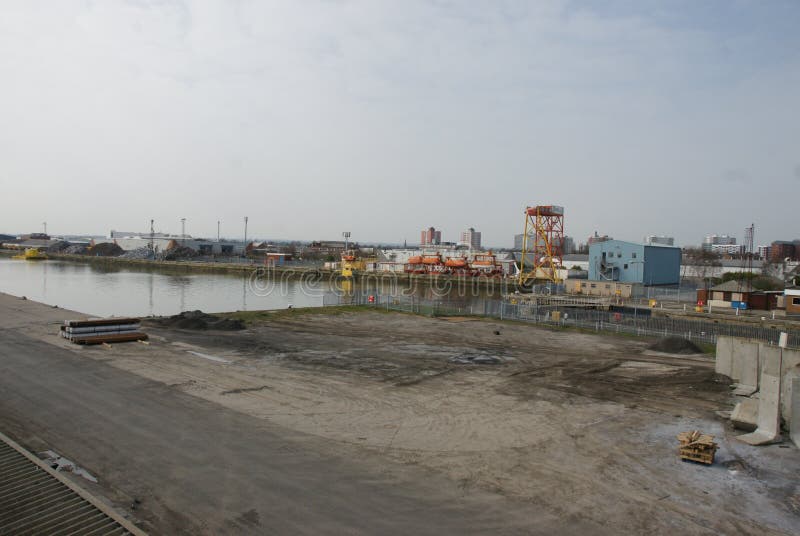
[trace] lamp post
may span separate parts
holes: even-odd
[[[185,224],[186,218],[181,218],[182,229],[181,236],[181,241],[182,245],[185,244],[185,236],[186,238],[185,229]]]
[[[247,239],[247,234],[248,218],[246,215],[244,218],[244,247],[243,252],[245,257],[246,257]]]

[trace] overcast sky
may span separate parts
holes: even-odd
[[[526,204],[565,205],[565,231],[581,243],[593,231],[639,242],[646,234],[672,234],[681,245],[697,244],[708,233],[743,235],[743,228],[755,222],[757,244],[800,236],[797,207],[800,190],[800,4],[797,0],[468,2],[464,1],[325,2],[7,1],[0,2],[0,154],[0,233],[39,231],[44,220],[52,234],[146,231],[153,217],[158,231],[180,232],[180,217],[187,217],[187,234],[212,236],[220,219],[223,236],[242,236],[244,215],[250,217],[249,236],[335,240],[346,229],[359,241],[418,242],[421,228],[435,225],[449,241],[470,225],[483,232],[484,244],[508,247],[521,231]]]

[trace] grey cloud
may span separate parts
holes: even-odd
[[[752,179],[749,174],[744,171],[740,169],[730,169],[723,172],[722,177],[722,181],[729,183],[736,183],[747,184],[752,182]]]

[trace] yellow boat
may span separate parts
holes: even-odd
[[[13,259],[26,260],[43,260],[48,258],[46,254],[40,251],[36,248],[27,248],[24,253],[13,256]]]

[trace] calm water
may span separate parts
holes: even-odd
[[[231,274],[187,274],[154,269],[111,268],[53,260],[32,262],[0,257],[0,291],[9,294],[98,316],[125,316],[172,315],[182,311],[198,309],[208,312],[245,310],[283,309],[291,305],[295,307],[313,307],[337,302],[337,296],[351,292],[373,292],[381,294],[412,293],[426,298],[435,297],[473,303],[481,302],[486,295],[486,290],[462,292],[450,288],[436,289],[421,286],[411,289],[406,285],[364,284],[342,289],[342,282],[327,280],[311,282],[292,277],[279,280]]]

